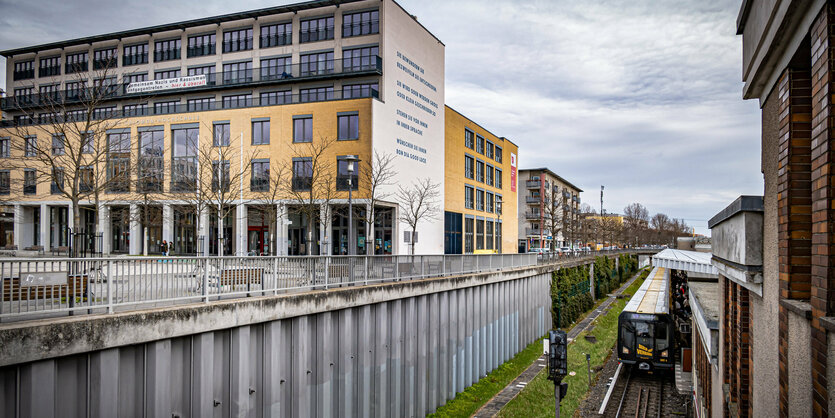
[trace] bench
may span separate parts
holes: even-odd
[[[25,251],[37,251],[39,255],[40,254],[44,254],[44,247],[39,245],[34,245],[36,246],[32,246],[24,248]]]
[[[230,286],[260,284],[262,283],[263,272],[263,268],[253,267],[235,267],[233,268],[225,268],[221,273],[218,283],[219,286]]]
[[[88,276],[85,274],[68,275],[67,284],[38,286],[20,286],[20,277],[6,278],[2,278],[2,293],[3,301],[39,300],[62,297],[86,297],[88,289]]]
[[[59,246],[57,247],[53,247],[51,251],[53,256],[57,254],[57,255],[61,255],[63,253],[67,253],[65,254],[69,255],[69,247],[67,246]]]
[[[3,255],[16,256],[17,249],[17,245],[8,245],[1,248],[0,249],[0,255]]]

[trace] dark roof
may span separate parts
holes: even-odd
[[[525,169],[520,169],[519,172],[526,171],[544,171],[555,177],[559,180],[582,193],[584,191],[573,184],[557,174],[547,168],[527,168]]]
[[[340,4],[357,2],[362,0],[312,0],[283,6],[279,6],[196,19],[111,33],[80,38],[32,46],[0,51],[0,55],[7,57],[46,50],[104,41],[108,40],[142,35],[171,30],[182,29],[211,24],[218,24],[224,22],[252,18],[269,15],[299,11],[328,6],[336,6]]]
[[[708,227],[711,229],[715,226],[740,212],[764,212],[763,200],[763,196],[752,196],[742,195],[724,209],[711,218],[708,223]]]

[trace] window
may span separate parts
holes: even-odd
[[[292,78],[291,57],[283,57],[281,58],[275,58],[263,59],[259,62],[261,66],[260,71],[261,80],[275,80],[288,78]]]
[[[154,55],[154,61],[156,62],[180,59],[181,39],[173,39],[169,40],[159,41],[155,42]]]
[[[502,148],[498,146],[495,146],[495,156],[494,158],[496,162],[501,163],[502,163]]]
[[[476,161],[476,180],[483,183],[485,179],[484,176],[485,166],[484,168],[484,163],[480,161]]]
[[[138,182],[137,187],[138,191],[146,193],[163,191],[164,172],[163,149],[163,127],[160,126],[145,130],[139,132],[139,153]]]
[[[124,131],[109,133],[106,135],[107,143],[107,192],[129,192],[130,170],[130,129]]]
[[[230,124],[227,122],[223,123],[213,123],[213,146],[229,146],[230,142]]]
[[[156,71],[154,79],[157,80],[168,79],[173,78],[177,78],[181,76],[181,69],[169,69],[171,70]]]
[[[288,45],[292,44],[292,23],[283,23],[281,24],[277,24],[261,26],[260,31],[260,48],[265,48],[284,45]]]
[[[34,87],[25,87],[21,88],[15,88],[14,91],[14,96],[17,97],[23,97],[30,96],[32,95],[34,91]]]
[[[484,154],[485,150],[484,148],[485,146],[485,142],[484,138],[477,134],[476,139],[476,152],[481,153],[479,154]]]
[[[464,253],[473,253],[474,235],[474,218],[467,218],[465,219],[464,249]]]
[[[30,169],[24,169],[24,184],[23,188],[24,194],[29,195],[33,195],[37,193],[37,187],[36,174],[34,170]]]
[[[65,155],[65,136],[62,134],[52,134],[52,155],[58,156]]]
[[[474,149],[474,134],[472,131],[465,129],[465,147],[470,149]]]
[[[311,191],[313,171],[312,158],[294,158],[293,163],[293,170],[292,189],[296,191]]]
[[[95,50],[94,52],[93,69],[96,70],[117,66],[117,48],[115,47],[110,48]]]
[[[187,57],[196,57],[210,55],[214,55],[216,51],[216,33],[188,37],[188,44]]]
[[[217,161],[212,161],[212,191],[216,192],[220,191],[225,192],[229,192],[230,180],[230,162],[225,160],[221,164]],[[219,188],[222,187],[222,190]]]
[[[355,191],[358,190],[359,164],[355,161],[352,174],[348,171],[349,162],[343,159],[337,158],[337,180],[336,187],[338,191],[345,191],[349,190],[349,179],[350,181],[350,189]]]
[[[173,101],[158,102],[154,103],[154,114],[166,114],[173,113],[177,112],[177,108],[180,102],[177,100]]]
[[[300,76],[304,77],[307,76],[324,75],[333,73],[334,67],[334,54],[331,50],[330,52],[325,52],[301,55],[300,58]]]
[[[301,43],[332,39],[334,38],[334,19],[333,16],[301,21],[300,36],[300,41]]]
[[[116,76],[111,77],[101,78],[94,80],[94,91],[98,94],[102,96],[109,96],[118,93],[118,88]]]
[[[74,99],[78,98],[85,89],[85,81],[75,81],[73,82],[66,82],[65,87],[66,85],[66,99]]]
[[[54,56],[56,57],[41,58],[39,61],[39,77],[47,77],[51,76],[60,75],[60,56]]]
[[[485,245],[487,250],[492,250],[494,245],[494,223],[488,219],[486,222],[486,234]]]
[[[144,64],[148,63],[148,43],[134,45],[124,46],[123,51],[123,66],[132,65]]]
[[[210,65],[208,66],[204,66],[188,68],[187,73],[188,76],[201,75],[207,75],[207,82],[212,83],[215,81],[215,77],[216,69],[215,65]]]
[[[13,79],[16,80],[31,79],[35,77],[34,68],[34,60],[27,60],[29,61],[15,62],[14,66]]]
[[[50,190],[51,194],[60,194],[64,187],[64,171],[61,167],[56,169],[53,169],[51,177],[51,181]]]
[[[79,190],[82,192],[89,192],[93,190],[94,180],[94,170],[90,167],[79,167]]]
[[[334,100],[334,89],[331,85],[331,87],[325,87],[304,89],[300,89],[300,102],[308,102],[317,101]]]
[[[285,91],[269,92],[261,93],[260,98],[260,103],[262,106],[269,105],[277,105],[291,103],[292,101],[292,95],[290,90]]]
[[[15,115],[13,118],[14,124],[18,126],[31,124],[31,117],[28,115]]]
[[[39,94],[41,99],[47,102],[54,101],[58,100],[60,85],[58,84],[51,85],[45,85],[39,86]]]
[[[270,174],[269,167],[269,159],[264,161],[256,161],[252,162],[251,175],[251,191],[268,191],[269,189]]]
[[[254,121],[252,123],[252,145],[266,145],[270,143],[270,123],[269,118],[268,120]]]
[[[493,172],[493,168],[489,163],[486,167],[485,178],[485,182],[488,186],[492,186],[494,185]]]
[[[338,140],[352,140],[359,139],[358,127],[359,119],[358,114],[354,114],[350,115],[337,115],[338,127]]]
[[[188,99],[187,102],[187,110],[191,112],[195,111],[214,110],[215,106],[215,97],[208,97],[210,98]]]
[[[494,211],[494,197],[493,193],[489,192],[486,192],[486,212],[493,213]]]
[[[68,74],[86,71],[88,70],[88,52],[80,52],[82,53],[68,54],[66,56],[66,62],[65,73]]]
[[[471,186],[465,185],[465,208],[468,209],[473,209],[474,207],[474,188]]]
[[[0,170],[0,195],[10,195],[10,170]]]
[[[378,97],[378,83],[366,83],[364,84],[360,84],[343,86],[343,93],[342,97],[345,99],[355,98],[359,98]]]
[[[476,210],[483,211],[485,210],[484,204],[485,196],[485,192],[482,190],[476,190]]]
[[[123,105],[123,116],[143,116],[149,114],[149,108],[147,103],[143,103],[141,104]]]
[[[10,138],[0,138],[0,158],[9,158],[10,156]]]
[[[132,83],[139,82],[143,82],[148,80],[148,73],[133,73],[131,74],[127,74],[123,75],[123,84],[128,85]]]
[[[474,179],[474,160],[472,157],[468,156],[465,155],[465,177],[469,179]]]
[[[349,14],[343,14],[342,37],[348,37],[379,33],[379,13],[378,9],[373,11],[369,11]]]
[[[376,45],[372,47],[368,47],[352,49],[347,49],[343,50],[343,72],[349,72],[363,71],[376,69],[377,57],[379,53],[379,49]]]
[[[233,83],[252,82],[252,60],[243,62],[223,64],[223,82],[227,84]]]
[[[224,109],[233,108],[237,108],[248,107],[252,105],[252,94],[241,94],[243,95],[223,96],[222,99],[222,106]]]
[[[494,144],[491,142],[487,141],[486,145],[486,149],[485,156],[492,159],[494,155]]]
[[[82,154],[92,154],[94,151],[94,140],[93,134],[89,133],[81,133],[82,147]]]
[[[223,52],[232,52],[250,50],[253,48],[253,39],[252,41],[253,32],[252,28],[247,28],[238,30],[228,31],[223,33]]]
[[[502,170],[496,168],[494,174],[494,179],[495,187],[501,189],[502,187]]]
[[[312,125],[313,117],[294,117],[293,124],[293,142],[312,142],[312,131],[313,127]]]
[[[39,123],[43,124],[52,123],[58,121],[58,113],[56,112],[52,112],[48,113],[41,113],[38,115],[38,119]]]
[[[24,138],[25,142],[24,157],[33,157],[37,156],[37,137],[33,136],[28,137]]]
[[[171,187],[172,191],[195,191],[195,180],[197,177],[196,165],[197,147],[199,132],[198,126],[172,129],[172,183]]]
[[[476,220],[476,250],[480,250],[484,249],[484,220],[478,219],[480,220]]]

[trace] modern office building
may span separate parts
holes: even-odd
[[[450,107],[445,106],[446,152],[444,226],[445,230],[444,249],[445,254],[497,253],[515,253],[517,236],[517,182],[518,146],[506,138],[497,136]]]
[[[835,132],[832,128],[835,91],[835,3],[831,1],[784,1],[744,0],[737,18],[737,32],[742,38],[743,99],[756,100],[761,108],[761,127],[750,127],[751,133],[762,132],[761,169],[764,179],[764,196],[742,196],[715,216],[710,222],[714,264],[719,270],[719,331],[718,357],[712,366],[718,368],[722,386],[714,385],[710,416],[764,416],[832,416],[835,406],[835,204]]]
[[[0,129],[0,191],[14,208],[14,243],[19,249],[67,246],[76,213],[66,191],[78,180],[80,227],[75,231],[103,235],[94,244],[105,253],[156,253],[162,240],[174,243],[172,254],[289,254],[345,254],[353,248],[357,253],[396,254],[408,252],[400,208],[395,197],[398,186],[410,187],[417,178],[428,178],[444,194],[444,45],[394,0],[321,0],[186,21],[3,51],[7,61],[7,92],[1,107],[9,118]],[[370,219],[371,187],[367,179],[377,155],[393,157],[394,177],[378,187],[374,219]],[[443,253],[443,223],[425,220],[418,225],[417,253]],[[350,187],[355,208],[353,236],[348,238],[347,208]],[[45,153],[65,162],[75,148],[85,155],[60,167],[45,161]],[[284,172],[282,193],[271,178]],[[319,205],[318,214],[305,209],[308,204]],[[147,166],[158,168],[151,176],[142,169]]]
[[[526,252],[533,248],[555,248],[579,245],[579,235],[578,226],[580,214],[579,207],[581,202],[580,197],[582,190],[547,168],[535,168],[519,170],[519,179],[520,185],[524,185],[525,191],[518,194],[519,219],[518,224],[518,252]]]

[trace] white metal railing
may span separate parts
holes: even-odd
[[[171,257],[67,258],[0,259],[0,296],[0,321],[39,318],[86,313],[109,313],[184,303],[205,302],[222,299],[278,294],[286,292],[364,285],[374,283],[408,280],[535,266],[538,262],[536,254],[489,254],[481,255],[349,256],[269,257]]]

